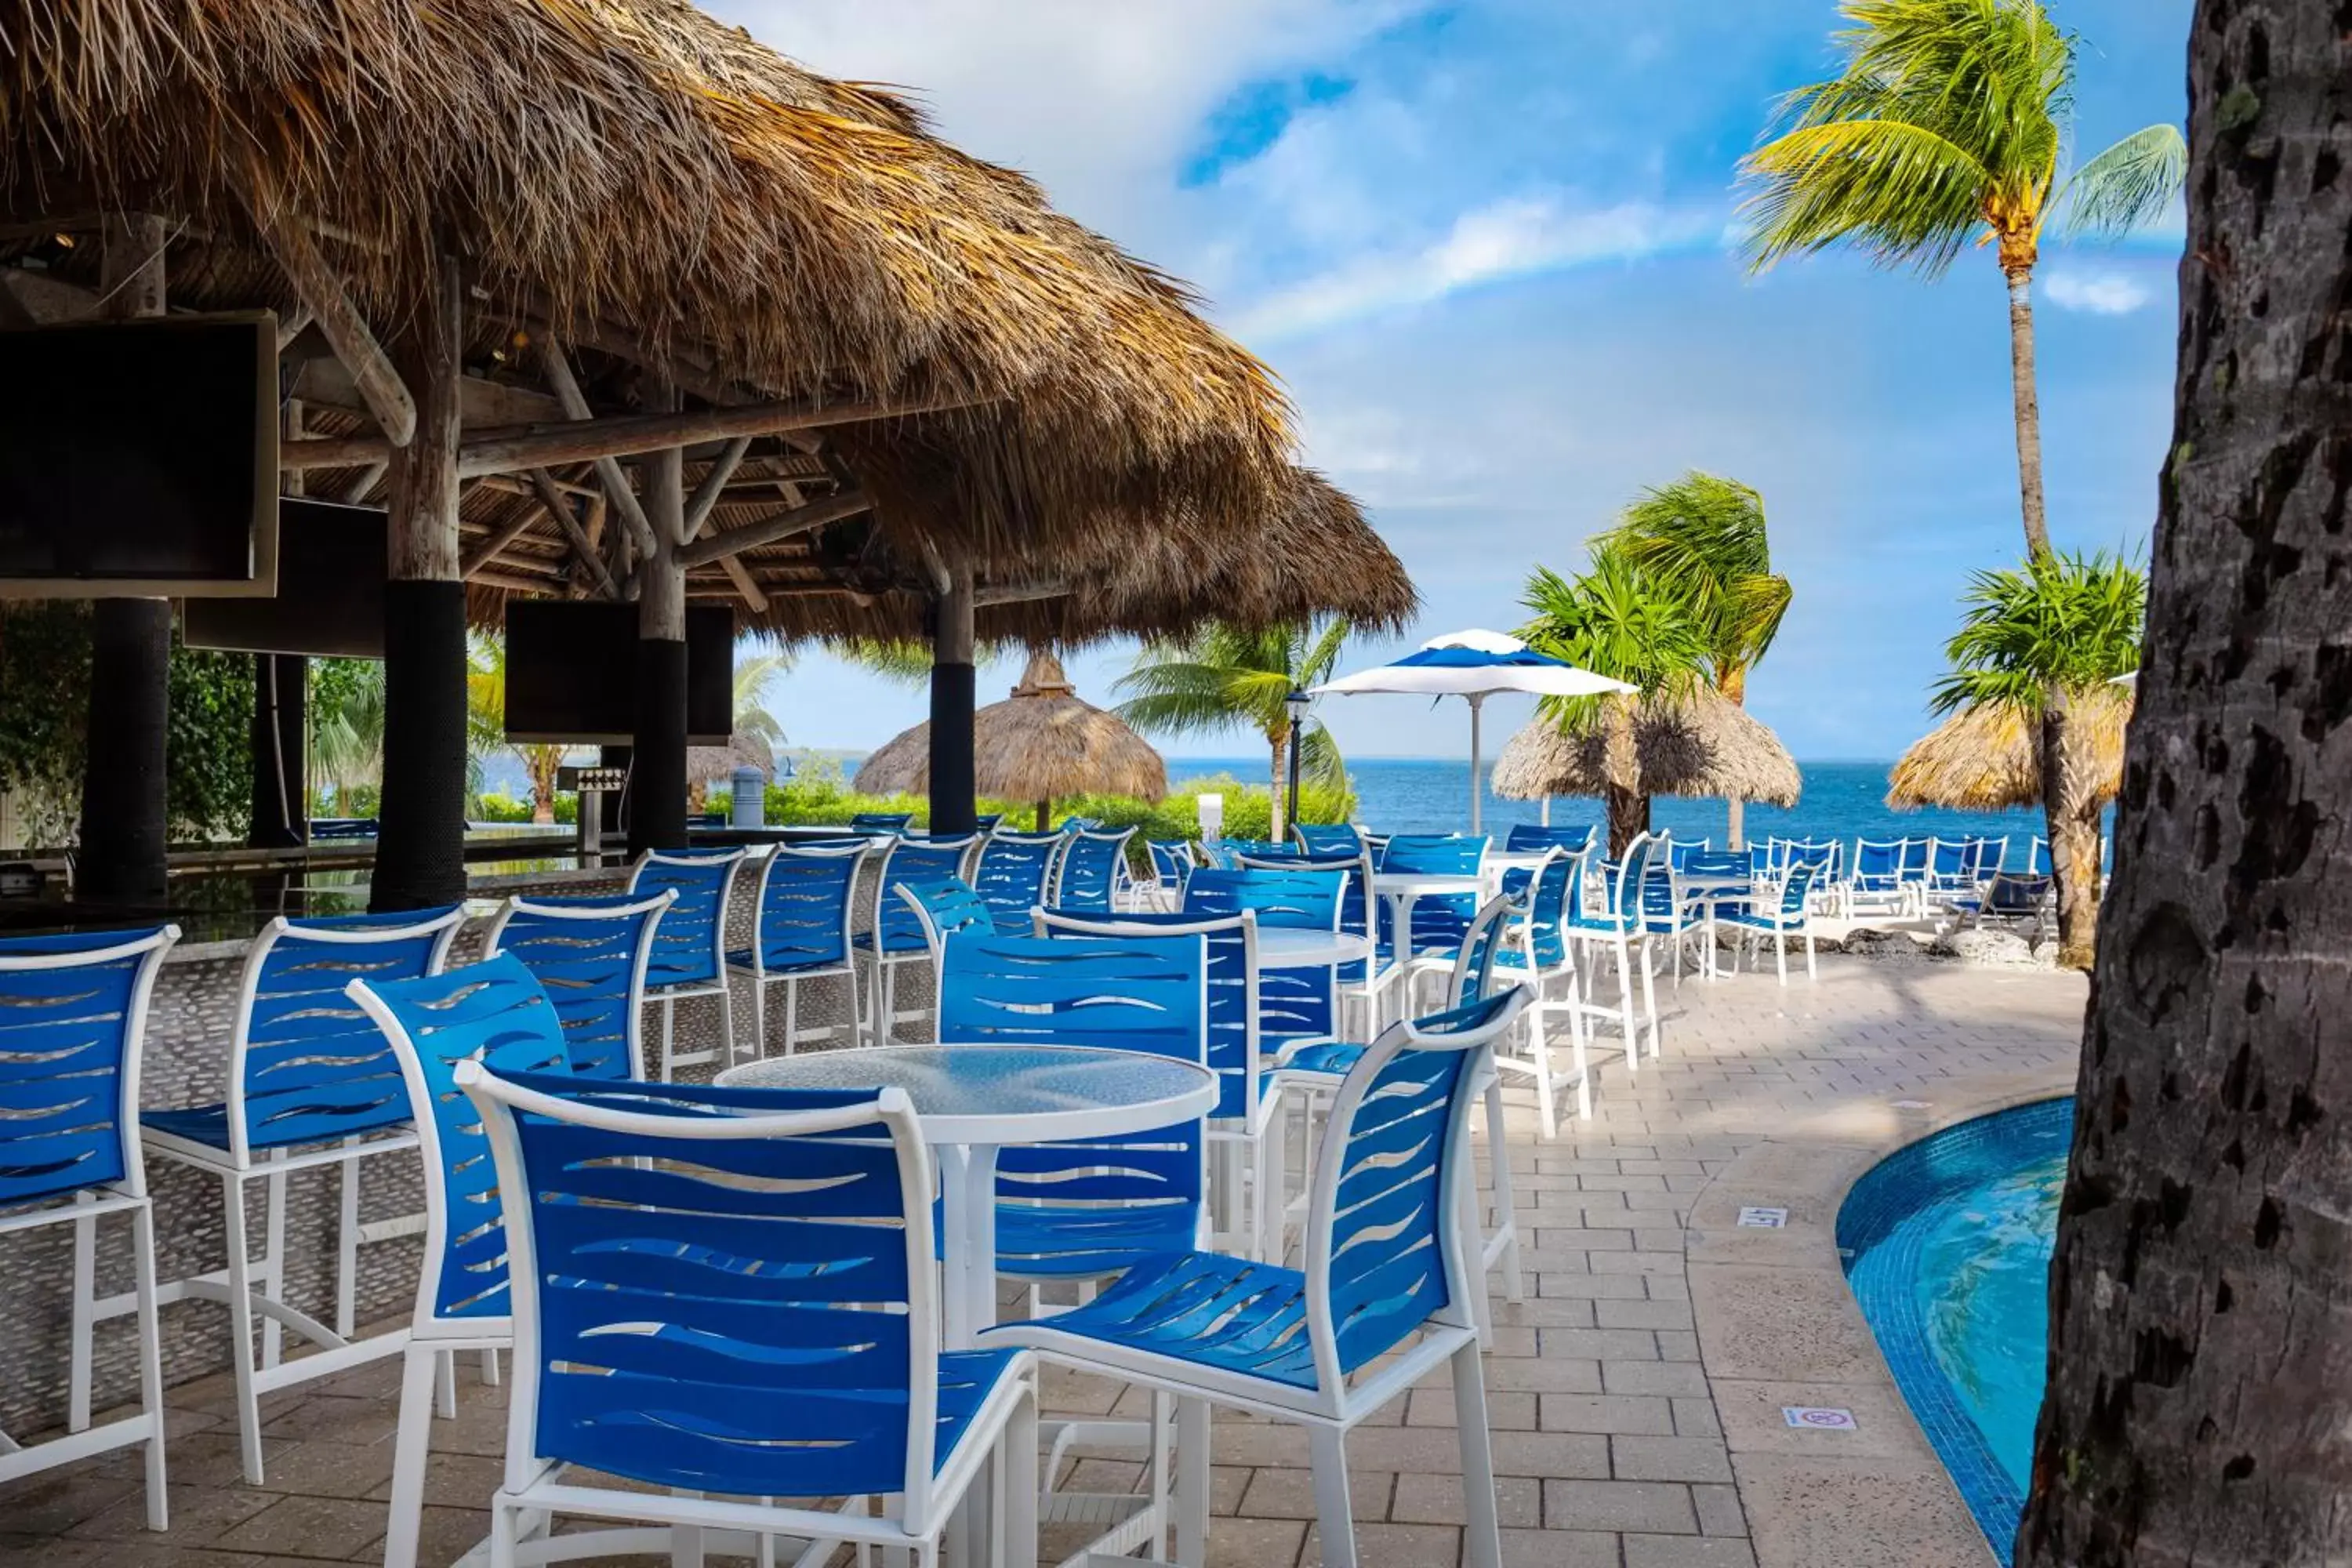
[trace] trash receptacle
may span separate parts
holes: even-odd
[[[746,765],[735,769],[731,776],[730,825],[736,827],[756,827],[764,826],[764,804],[765,778],[757,768]]]

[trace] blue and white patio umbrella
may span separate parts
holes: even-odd
[[[1310,695],[1398,694],[1464,697],[1471,710],[1470,824],[1473,834],[1480,831],[1483,796],[1480,739],[1481,707],[1486,697],[1498,693],[1528,693],[1540,696],[1580,697],[1635,693],[1636,688],[1537,652],[1517,638],[1492,631],[1475,629],[1446,634],[1425,643],[1421,649],[1390,664],[1348,675],[1311,689]]]

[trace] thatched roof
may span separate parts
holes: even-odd
[[[774,756],[766,743],[740,730],[732,735],[728,746],[698,746],[688,749],[688,779],[689,784],[728,780],[738,767],[750,766],[758,769],[764,778],[773,780]]]
[[[2042,805],[2042,795],[2037,728],[2032,718],[2007,705],[1990,704],[1960,709],[1906,752],[1892,772],[1886,804],[1900,810],[1930,807],[1988,811]],[[2091,739],[2086,775],[2075,781],[2072,797],[2095,807],[2112,800],[2120,790],[2126,731],[2134,696],[2127,687],[2103,688],[2076,698],[2076,710]]]
[[[1166,795],[1165,763],[1154,749],[1115,716],[1081,700],[1053,655],[1034,653],[1009,700],[978,710],[974,722],[976,784],[979,794],[1009,800],[1044,800],[1082,794],[1116,794],[1157,802]],[[862,793],[883,795],[922,794],[929,788],[929,737],[927,721],[901,733],[867,758],[856,773],[854,786]]]
[[[781,400],[955,407],[758,440],[710,524],[716,531],[853,490],[871,510],[793,542],[824,568],[814,585],[779,571],[781,587],[835,595],[919,579],[929,545],[952,546],[989,581],[1042,564],[1107,570],[1120,548],[1147,531],[1202,560],[1244,545],[1293,499],[1290,410],[1266,367],[1201,318],[1183,287],[1051,209],[1033,182],[941,143],[898,96],[817,76],[677,0],[0,0],[0,264],[27,258],[88,300],[101,247],[89,242],[102,211],[163,213],[173,307],[293,310],[297,294],[257,223],[307,234],[381,337],[394,337],[425,296],[436,253],[460,257],[470,285],[465,350],[469,431],[562,420],[541,382],[546,344],[565,342],[596,414],[628,413],[659,374],[707,405]],[[329,373],[297,389],[315,436],[366,435],[373,427],[313,327],[293,348]],[[877,634],[866,605],[773,614],[783,635]],[[487,590],[547,591],[519,541],[475,575]],[[475,490],[469,548],[536,500]],[[357,468],[310,471],[314,494],[366,493]],[[567,487],[591,480],[580,464],[554,474]]]
[[[1801,775],[1794,761],[1769,729],[1713,689],[1700,687],[1682,696],[1613,700],[1590,731],[1569,736],[1540,717],[1521,729],[1509,742],[1493,771],[1492,789],[1500,797],[1520,799],[1600,795],[1612,784],[1643,795],[1748,800],[1793,806],[1801,793]],[[1632,722],[1624,724],[1622,703],[1630,703]]]

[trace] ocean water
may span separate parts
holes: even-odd
[[[1752,843],[1769,837],[1832,838],[1850,843],[1857,837],[2010,836],[2014,864],[2042,829],[2039,811],[1979,813],[1937,810],[1897,812],[1885,805],[1890,763],[1831,761],[1802,763],[1803,795],[1790,809],[1751,803],[1746,813],[1746,833]],[[1420,833],[1465,831],[1468,814],[1467,755],[1460,760],[1350,758],[1347,767],[1359,796],[1359,820],[1377,831]],[[1718,846],[1726,842],[1727,807],[1722,801],[1658,797],[1654,803],[1653,826],[1681,839],[1712,838]],[[1170,758],[1168,768],[1171,784],[1226,773],[1247,784],[1263,784],[1268,772],[1265,757],[1245,760]],[[1499,837],[1514,824],[1538,821],[1538,804],[1501,799],[1488,792],[1482,809],[1484,828]],[[1606,816],[1597,799],[1564,798],[1551,803],[1554,824],[1603,824]]]

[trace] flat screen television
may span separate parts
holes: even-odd
[[[274,316],[258,311],[52,326],[0,334],[0,597],[268,596],[275,592],[278,477],[278,393]]]
[[[630,744],[635,731],[638,607],[630,603],[513,599],[506,605],[506,733],[509,742],[521,744]],[[726,606],[697,605],[687,608],[688,743],[725,746],[732,734],[734,614]]]
[[[388,519],[385,510],[289,497],[279,502],[277,594],[270,598],[191,598],[182,615],[183,641],[192,648],[375,659],[383,658]]]

